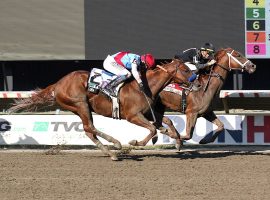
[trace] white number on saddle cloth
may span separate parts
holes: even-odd
[[[91,92],[96,93],[98,92],[100,88],[104,88],[116,75],[113,74],[104,70],[96,68],[93,68],[91,71],[88,81],[88,90]]]
[[[197,69],[195,65],[188,62],[185,62],[185,65],[187,65],[191,71],[196,71]]]
[[[182,88],[177,84],[170,84],[168,85],[162,90],[174,93],[181,95],[182,95],[183,88]]]

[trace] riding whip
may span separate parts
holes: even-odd
[[[145,93],[145,92],[142,91],[142,92],[144,95],[148,104],[151,111],[151,112],[153,119],[154,124],[156,122],[156,118],[154,114],[154,112],[148,99]]]

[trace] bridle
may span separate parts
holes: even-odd
[[[246,66],[246,64],[250,62],[248,59],[245,63],[242,63],[232,55],[234,51],[233,49],[231,52],[231,53],[226,52],[227,56],[228,54],[229,60],[229,68],[230,70],[234,68],[231,68],[231,59],[232,59],[236,62],[242,67],[241,70],[243,72]],[[235,68],[233,69],[235,70],[239,70],[241,69]]]
[[[206,85],[204,89],[204,91],[206,91],[208,87],[210,80],[211,77],[215,77],[219,79],[223,82],[225,81],[223,77],[218,73],[217,72],[213,72],[213,70],[214,66],[218,66],[228,72],[230,72],[232,70],[241,70],[243,72],[246,67],[246,66],[250,61],[248,60],[244,63],[242,63],[236,58],[232,55],[235,50],[230,51],[232,52],[226,52],[227,55],[229,59],[228,66],[229,67],[226,67],[218,63],[215,63],[211,68],[208,80]],[[241,69],[237,68],[232,68],[231,65],[231,59],[233,60],[241,66]]]
[[[225,67],[222,65],[218,63],[216,63],[216,65],[229,72],[229,71],[234,70],[241,70],[243,72],[246,66],[250,61],[248,60],[244,63],[242,63],[236,58],[232,55],[235,50],[230,51],[232,52],[226,52],[227,55],[229,59],[228,68],[230,69],[227,69],[227,67]],[[241,69],[237,68],[232,68],[231,65],[231,59],[233,60],[241,66]]]

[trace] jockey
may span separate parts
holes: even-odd
[[[205,43],[203,46],[198,49],[199,48],[192,48],[185,50],[179,54],[176,54],[175,57],[177,59],[183,60],[188,67],[193,71],[197,72],[201,69],[203,69],[214,64],[215,64],[216,60],[214,58],[214,54],[215,50],[214,46],[210,43]]]
[[[119,52],[113,55],[108,55],[106,59],[104,60],[103,65],[104,69],[118,76],[115,78],[102,89],[104,93],[109,94],[112,96],[116,97],[115,91],[113,90],[117,87],[116,86],[123,82],[127,79],[131,77],[133,74],[133,76],[139,85],[140,90],[144,92],[144,88],[140,73],[143,68],[145,69],[149,69],[154,67],[155,65],[155,61],[154,57],[150,54],[139,55],[128,52]]]

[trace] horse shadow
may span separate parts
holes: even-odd
[[[222,158],[233,156],[240,156],[238,155],[244,156],[257,155],[270,156],[270,152],[264,152],[264,150],[270,150],[270,146],[266,147],[265,146],[258,149],[252,150],[249,149],[247,150],[239,148],[239,150],[234,150],[236,149],[230,150],[226,149],[226,150],[216,148],[215,150],[211,149],[206,151],[206,150],[197,149],[195,150],[188,150],[177,152],[179,151],[174,151],[167,153],[162,152],[158,153],[153,153],[153,151],[149,151],[149,154],[146,149],[145,153],[141,154],[136,154],[136,152],[133,154],[120,155],[119,157],[119,161],[129,160],[140,161],[144,161],[145,158],[149,158],[150,157],[155,158],[166,159],[171,158],[181,160],[205,159],[209,159]]]

